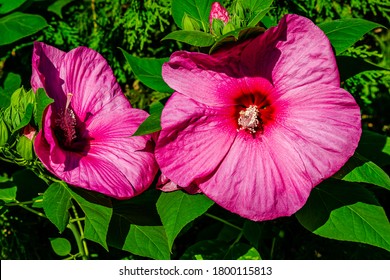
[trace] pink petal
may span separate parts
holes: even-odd
[[[35,68],[32,79],[32,83],[39,87],[44,86],[48,93],[56,101],[45,111],[43,128],[38,134],[34,142],[34,146],[36,153],[46,168],[59,178],[72,185],[99,192],[120,199],[130,198],[140,193],[150,186],[158,170],[153,153],[154,144],[150,136],[131,136],[142,122],[147,118],[148,114],[141,110],[131,108],[130,104],[121,91],[110,68],[104,58],[95,51],[81,47],[66,54],[42,43],[37,43],[34,50],[33,64]],[[55,131],[60,126],[58,122],[64,121],[63,113],[65,108],[66,98],[69,93],[73,95],[70,103],[71,109],[77,119],[75,130],[77,134],[76,142],[66,148],[59,142]]]
[[[38,88],[45,88],[48,95],[53,99],[58,93],[62,93],[62,89],[61,85],[65,82],[59,77],[59,68],[62,60],[66,53],[58,49],[40,42],[34,42],[34,47],[32,61],[32,69],[31,86],[35,92]]]
[[[248,76],[262,76],[270,80],[279,91],[284,92],[294,88],[314,83],[319,83],[336,86],[339,86],[339,75],[333,51],[330,43],[323,31],[316,26],[313,22],[306,18],[295,15],[287,15],[282,18],[277,27],[270,28],[263,34],[259,36],[246,47],[243,52],[240,66],[243,73]]]
[[[184,188],[181,187],[176,184],[163,174],[161,174],[158,179],[156,186],[157,189],[162,191],[165,192],[171,192],[179,190],[183,190],[187,192],[188,193],[193,194],[202,193],[196,185],[191,185],[190,187]]]
[[[129,198],[139,194],[150,186],[158,169],[154,159],[152,143],[148,137],[135,136],[131,137],[142,121],[147,117],[147,113],[141,110],[133,109],[126,112],[122,110],[114,111],[107,105],[107,112],[103,112],[91,119],[90,124],[92,128],[98,123],[101,130],[92,129],[90,135],[92,139],[87,150],[83,153],[63,150],[58,144],[51,129],[44,129],[46,138],[42,138],[42,129],[38,134],[34,143],[36,153],[46,167],[61,179],[70,184],[105,194],[120,199]],[[116,123],[109,118],[109,111],[112,118],[116,118]],[[50,121],[44,123],[50,126]]]
[[[169,62],[163,64],[162,73],[163,78],[171,88],[199,102],[206,104],[215,105],[231,103],[230,94],[239,91],[235,85],[235,78],[240,73],[229,72],[232,68],[228,68],[220,58],[214,58],[208,55],[199,53],[192,53],[181,51],[174,53],[171,57]]]
[[[105,104],[109,103],[112,98],[118,94],[122,95],[122,92],[108,63],[100,54],[93,50],[85,47],[79,47],[66,54],[60,68],[60,75],[65,81],[63,88],[64,94],[71,93],[73,94],[71,104],[73,109],[82,122],[89,116],[96,114]]]
[[[162,114],[162,129],[156,147],[155,155],[163,174],[182,187],[190,187],[193,182],[210,174],[225,156],[231,145],[237,132],[232,124],[231,114],[226,112],[226,108],[211,108],[180,94],[174,93],[166,104]]]
[[[335,87],[317,89],[313,92],[295,90],[282,98],[275,103],[277,120],[258,138],[245,138],[237,137],[230,150],[214,174],[203,182],[199,184],[199,188],[208,196],[223,207],[244,217],[257,221],[268,220],[283,216],[289,216],[299,210],[307,200],[311,189],[340,169],[353,154],[356,148],[361,135],[360,114],[359,108],[351,95],[342,89]],[[229,184],[222,183],[229,177]]]

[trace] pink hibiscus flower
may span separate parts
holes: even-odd
[[[295,15],[286,15],[277,26],[254,38],[218,51],[211,55],[181,51],[174,53],[163,67],[163,78],[175,91],[164,108],[161,121],[162,129],[156,145],[156,158],[164,175],[183,188],[195,185],[205,194],[221,206],[244,217],[257,221],[268,220],[283,216],[290,216],[304,205],[313,187],[339,170],[354,153],[361,135],[360,110],[353,97],[340,87],[339,75],[331,45],[325,34],[308,19]]]
[[[150,186],[158,169],[153,153],[153,144],[150,136],[131,136],[148,115],[145,111],[132,108],[128,101],[123,94],[109,66],[103,57],[93,50],[83,47],[77,48],[67,53],[42,43],[35,42],[32,61],[33,70],[31,81],[32,89],[44,88],[48,95],[55,101],[46,110],[43,120],[43,129],[37,134],[34,144],[36,153],[46,168],[59,178],[72,185],[99,192],[115,198],[122,199],[129,198],[139,194]]]
[[[228,23],[229,19],[229,15],[227,10],[218,2],[213,2],[215,3],[212,3],[211,9],[209,17],[209,22],[211,26],[213,21],[215,19],[217,19],[223,21],[225,24]]]

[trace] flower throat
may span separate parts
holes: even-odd
[[[64,148],[71,148],[73,143],[77,138],[77,130],[76,132],[77,121],[74,112],[70,106],[70,104],[73,94],[68,92],[67,97],[66,105],[64,111],[59,113],[56,122],[56,128],[55,132],[60,144]]]

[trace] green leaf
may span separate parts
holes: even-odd
[[[390,137],[386,137],[385,135],[380,134],[366,130],[363,130],[361,138],[358,146],[356,152],[362,155],[366,158],[373,162],[382,167],[390,164]]]
[[[251,247],[246,253],[237,258],[239,260],[260,260],[262,259],[259,253],[255,248]],[[244,250],[249,247],[245,244],[241,244],[241,248],[246,247]]]
[[[67,239],[63,238],[49,238],[52,248],[55,253],[60,256],[66,256],[70,254],[71,250],[71,244]]]
[[[209,29],[209,17],[212,3],[216,0],[172,0],[172,15],[176,25],[183,29],[182,22],[183,24],[183,18],[186,14],[196,20],[199,24],[203,30],[207,32]]]
[[[86,191],[82,189],[70,189],[65,182],[59,182],[57,183],[53,183],[44,194],[43,198],[44,210],[50,221],[52,221],[58,228],[61,232],[66,227],[69,217],[68,209],[71,207],[71,198],[78,204],[85,215],[85,223],[84,234],[85,238],[96,242],[102,245],[106,249],[108,249],[106,239],[109,225],[112,214],[112,209],[111,200],[97,193]]]
[[[375,28],[384,27],[382,25],[369,21],[362,19],[355,18],[351,19],[342,19],[329,22],[325,22],[318,25],[324,32],[328,37],[331,43],[335,49],[337,55],[341,53],[346,50],[354,44],[359,40],[368,32]]]
[[[357,153],[354,154],[348,161],[332,178],[341,179],[350,182],[367,183],[382,187],[390,190],[390,178],[387,173],[374,163],[368,160],[362,156]]]
[[[162,78],[162,65],[170,59],[168,58],[159,58],[161,59],[153,58],[141,58],[131,55],[122,49],[121,50],[127,61],[130,65],[135,76],[143,83],[147,86],[157,91],[167,93],[172,93],[173,91],[165,82]]]
[[[303,208],[296,213],[298,220],[305,228],[314,233],[321,236],[338,240],[359,242],[372,245],[383,248],[390,251],[390,224],[384,211],[370,192],[357,184],[343,181],[331,179],[323,182],[320,186],[313,189],[311,194],[307,202]]]
[[[194,31],[180,30],[178,31],[174,31],[165,36],[162,40],[169,40],[167,39],[175,40],[192,45],[192,46],[203,47],[207,47],[212,45],[215,43],[215,39],[213,35],[200,31]]]
[[[93,241],[98,243],[108,250],[107,241],[106,242],[110,220],[112,216],[113,209],[112,208],[112,204],[110,199],[98,193],[86,191],[81,189],[68,189],[72,197],[77,203],[85,214],[85,223],[84,234],[85,238]]]
[[[141,124],[133,135],[133,136],[137,136],[149,134],[161,130],[161,116],[164,105],[160,102],[155,102],[150,105],[150,116],[142,123]]]
[[[248,18],[248,22],[247,26],[250,27],[250,26],[254,26],[262,20],[262,19],[266,14],[268,12],[271,10],[271,6],[273,2],[273,0],[245,0],[240,2],[242,2],[242,4],[243,8],[249,12]]]
[[[63,7],[64,7],[70,3],[74,1],[75,0],[57,0],[57,1],[50,5],[47,10],[56,14],[62,19],[62,11]]]
[[[56,182],[51,184],[48,189],[44,192],[43,197],[43,208],[46,215],[49,220],[57,227],[60,232],[64,231],[69,221],[69,215],[68,211],[71,206],[71,200],[72,196],[65,184],[65,183]]]
[[[240,1],[242,4],[243,8],[250,10],[252,12],[258,12],[268,8],[272,5],[273,0],[244,0]]]
[[[20,156],[24,159],[28,161],[30,161],[34,159],[33,145],[33,141],[28,138],[24,135],[21,135],[18,139],[16,145],[16,150]]]
[[[15,186],[11,186],[11,184],[9,183],[0,183],[0,200],[2,200],[6,203],[13,202],[16,200],[17,187]],[[9,186],[10,187],[5,187],[5,186]]]
[[[340,81],[344,81],[360,73],[365,71],[382,70],[389,70],[384,68],[383,68],[359,58],[352,57],[346,56],[336,56],[336,59],[340,74]]]
[[[128,251],[134,254],[158,260],[166,260],[170,259],[170,251],[168,247],[168,243],[164,228],[161,226],[145,226],[131,225],[131,227],[124,246],[123,249]]]
[[[272,8],[267,8],[257,13],[250,21],[247,26],[249,27],[253,27],[257,25],[263,18],[271,9]]]
[[[21,85],[21,79],[20,75],[11,72],[7,74],[7,75],[4,82],[3,88],[0,88],[0,108],[5,108],[9,106],[10,104],[11,96]]]
[[[48,96],[43,88],[39,88],[36,92],[35,95],[35,99],[34,118],[35,123],[39,130],[43,129],[42,128],[42,120],[45,109],[52,103],[55,101],[49,97]]]
[[[45,19],[38,15],[27,14],[16,12],[0,18],[0,30],[4,31],[0,37],[0,45],[4,45],[12,43],[18,40],[31,35],[39,31],[44,28],[48,25]]]
[[[206,212],[214,203],[214,202],[205,196],[199,194],[195,195],[191,195],[181,191],[174,191],[176,192],[162,193],[157,203],[157,209],[159,214],[167,236],[169,248],[171,248],[175,239],[184,226]]]
[[[113,212],[107,237],[108,245],[122,250],[124,248],[127,236],[128,235],[132,224],[142,226],[162,226],[161,221],[156,208],[156,205],[160,192],[155,189],[150,189],[140,195],[127,200],[118,201],[114,200],[113,203]]]
[[[0,110],[0,147],[4,147],[6,144],[9,138],[9,131],[8,127],[3,119],[3,111]]]
[[[5,14],[10,12],[16,9],[21,6],[21,5],[27,1],[28,0],[11,0],[13,1],[7,0],[0,0],[0,14]]]
[[[28,125],[31,119],[32,118],[34,105],[32,103],[28,103],[24,110],[23,114],[20,115],[21,117],[19,124],[12,129],[14,130],[10,131],[13,133],[23,128]]]
[[[14,92],[11,97],[11,101],[9,107],[5,109],[4,114],[4,120],[8,125],[11,129],[12,133],[22,128],[28,124],[31,119],[33,111],[33,105],[35,97],[33,91],[25,91],[24,88],[20,88]]]
[[[199,32],[200,28],[199,23],[195,20],[186,14],[185,14],[182,21],[182,29],[185,30],[191,31],[198,30]]]

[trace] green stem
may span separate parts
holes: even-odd
[[[275,248],[276,238],[273,238],[271,247],[270,256],[271,261],[273,258]]]
[[[87,260],[88,258],[84,249],[84,248],[83,244],[82,239],[79,232],[77,228],[74,223],[69,223],[67,226],[72,232],[76,241],[79,252],[82,257],[83,260]]]
[[[26,205],[34,203],[34,201],[27,201],[23,202],[18,202],[6,203],[5,206],[19,206]]]
[[[205,214],[206,216],[221,222],[240,231],[242,231],[242,228],[239,227],[223,219],[208,213]]]
[[[89,255],[89,253],[86,241],[84,237],[84,231],[81,222],[83,220],[85,220],[85,218],[80,218],[78,215],[76,207],[73,205],[72,204],[72,208],[74,215],[75,218],[71,220],[73,220],[77,223],[81,237],[82,244],[83,244],[84,251],[87,256]]]
[[[28,211],[29,211],[41,217],[46,218],[47,218],[44,214],[40,212],[30,208],[31,207],[29,207],[25,205],[18,205],[21,207]]]
[[[31,208],[25,205],[28,204],[32,204],[33,202],[34,201],[19,202],[15,201],[17,202],[9,203],[8,203],[4,205],[10,207],[14,206],[18,206],[24,208],[24,209],[37,215],[44,218],[47,218],[44,214]]]

